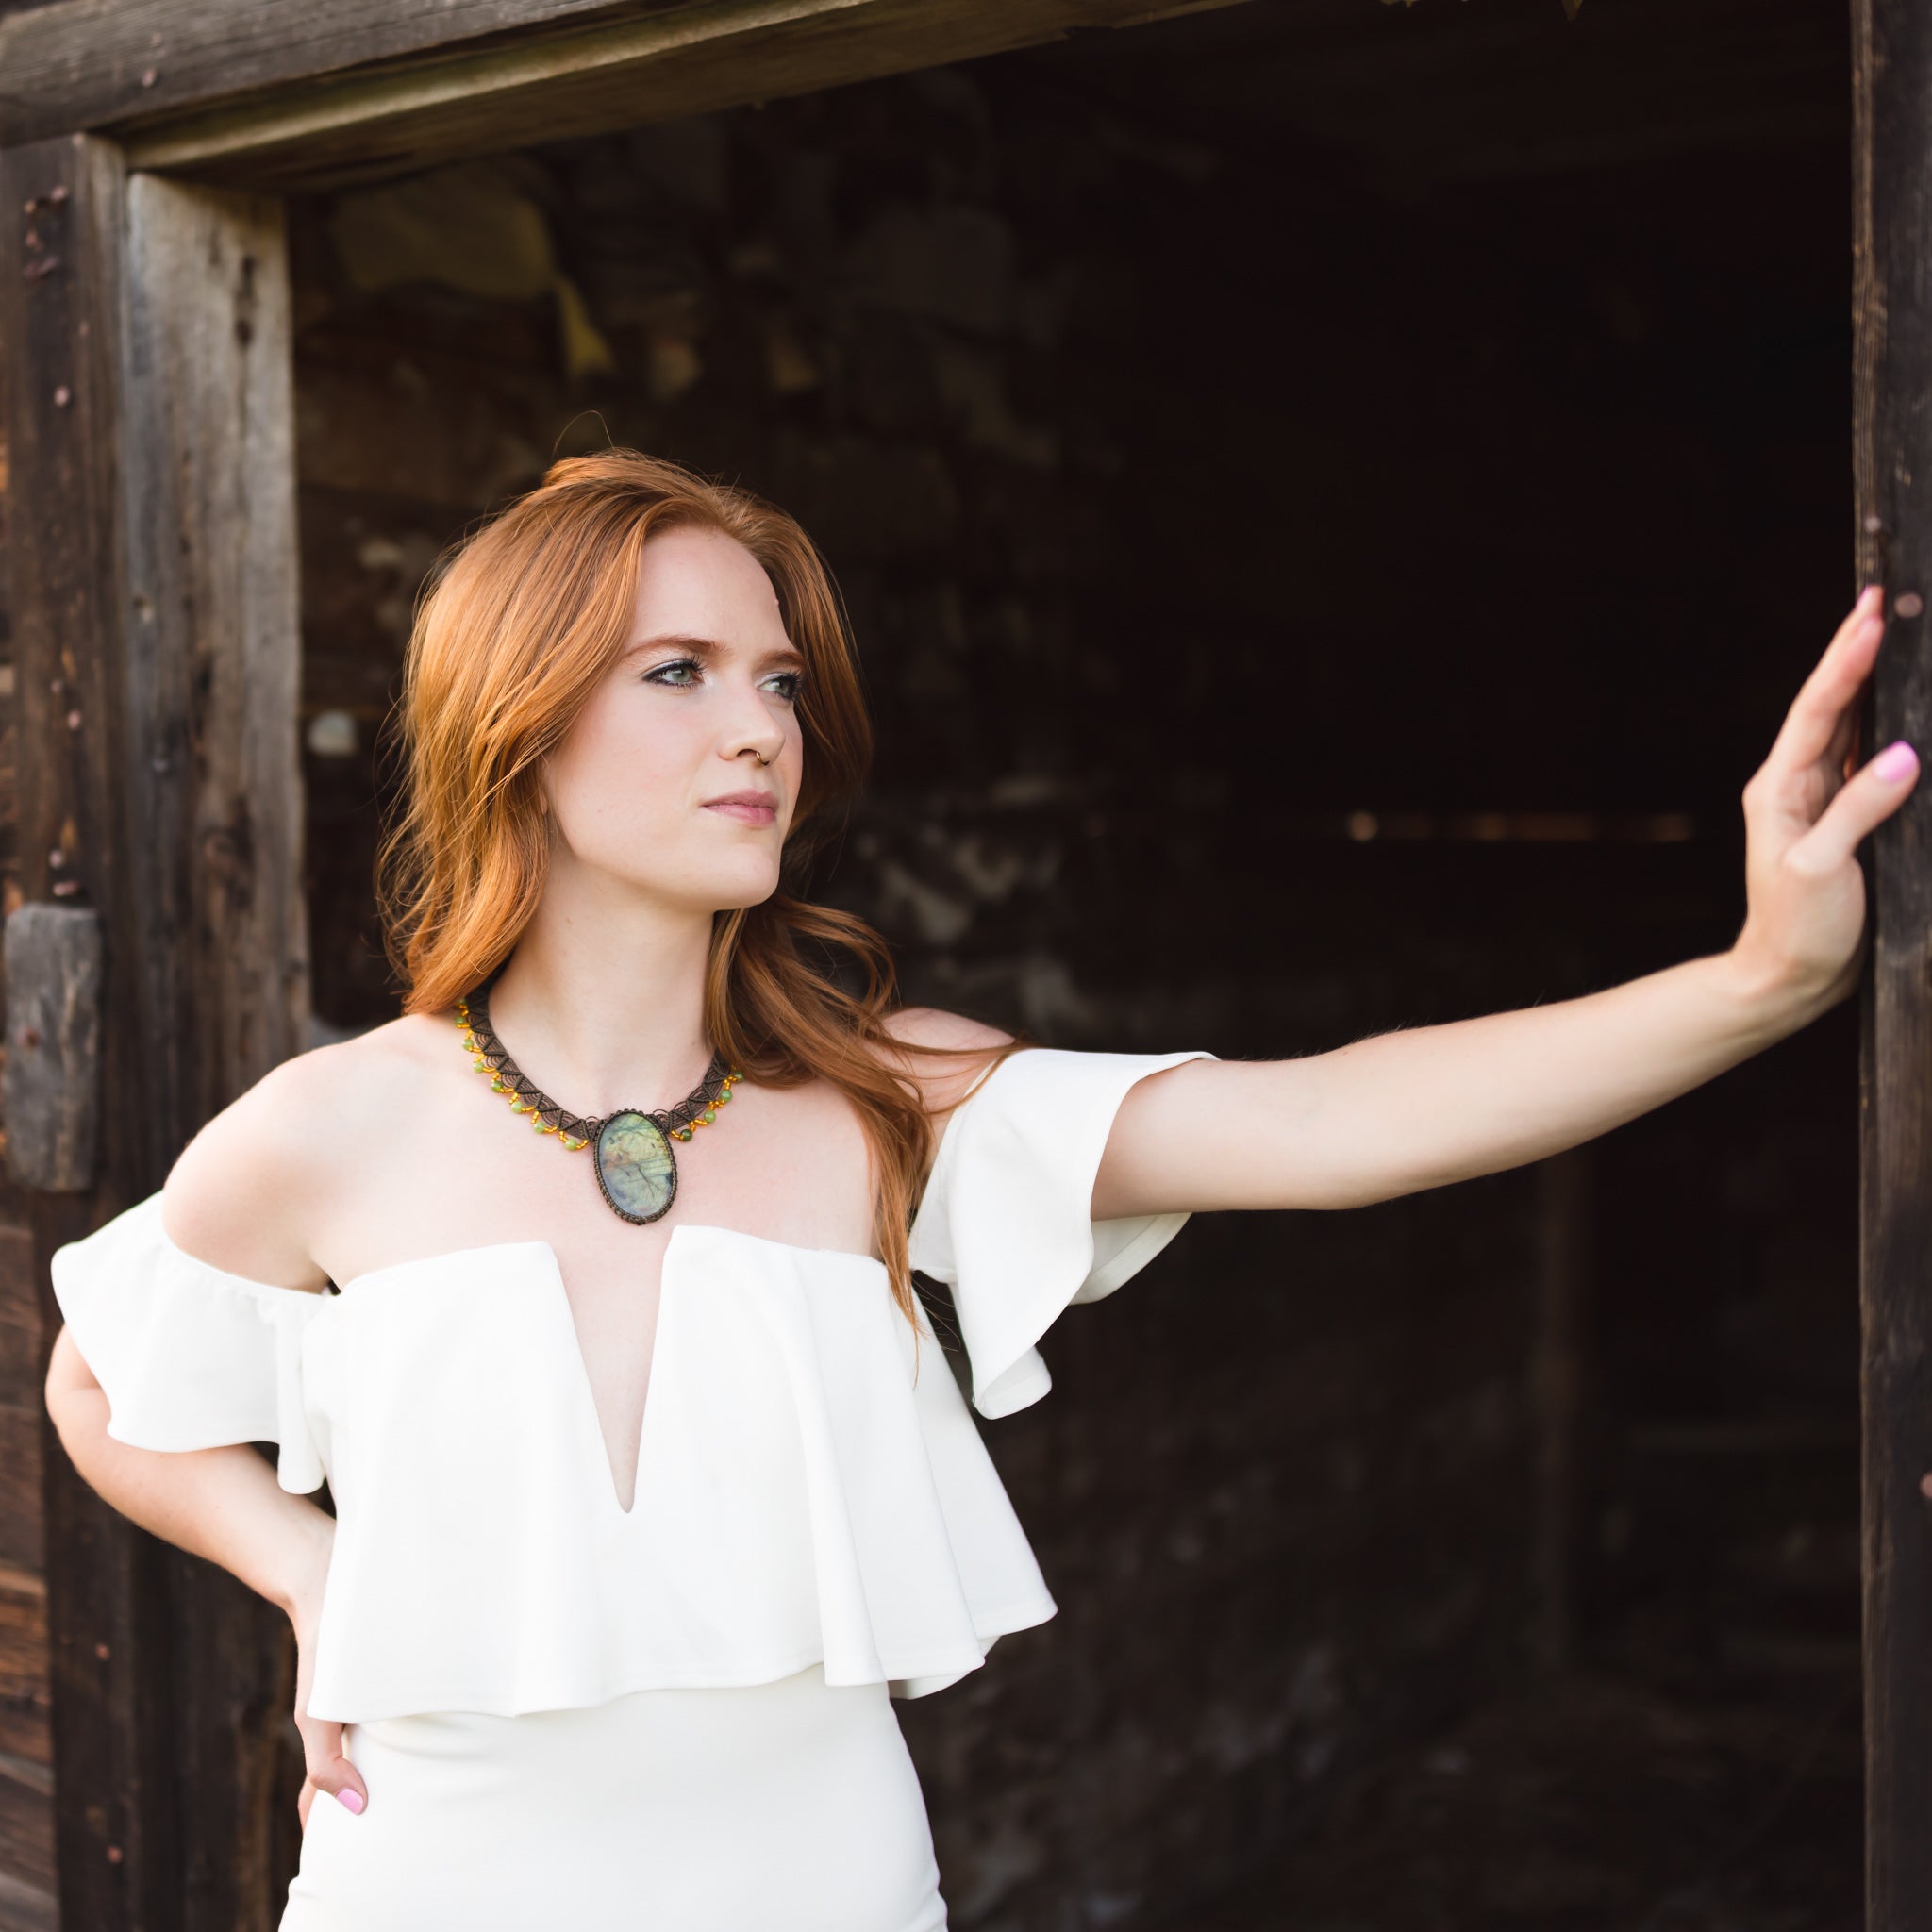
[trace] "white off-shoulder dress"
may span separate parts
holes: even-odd
[[[344,1747],[371,1794],[360,1816],[323,1794],[313,1801],[280,1932],[929,1932],[946,1922],[924,1801],[890,1701],[940,1690],[980,1665],[998,1636],[1043,1623],[1056,1604],[924,1316],[918,1346],[876,1258],[685,1223],[667,1244],[633,1508],[621,1508],[555,1251],[540,1240],[489,1244],[379,1268],[321,1294],[251,1281],[186,1254],[163,1229],[158,1191],[52,1257],[53,1286],[66,1324],[110,1403],[109,1436],[155,1451],[275,1441],[281,1488],[308,1494],[327,1479],[339,1519],[315,1641],[309,1714],[345,1722]],[[993,1419],[1040,1400],[1051,1384],[1035,1344],[1066,1305],[1109,1294],[1172,1240],[1186,1215],[1091,1222],[1091,1185],[1121,1098],[1142,1076],[1205,1054],[1130,1055],[1028,1049],[1001,1063],[950,1118],[910,1234],[913,1267],[952,1287],[975,1408]]]

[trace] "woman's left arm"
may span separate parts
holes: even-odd
[[[1443,1024],[1386,1033],[1320,1055],[1276,1062],[1193,1061],[1147,1076],[1122,1102],[1095,1181],[1092,1213],[1107,1218],[1180,1209],[1357,1207],[1530,1162],[1595,1137],[1707,1081],[1827,1011],[1857,989],[1868,943],[1858,844],[1909,793],[1919,761],[1901,741],[1853,774],[1854,706],[1882,641],[1881,593],[1873,586],[1859,598],[1795,699],[1768,758],[1744,789],[1747,916],[1733,946],[1579,998]]]

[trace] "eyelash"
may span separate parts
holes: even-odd
[[[703,666],[698,660],[687,658],[657,665],[644,675],[644,681],[658,682],[671,689],[691,689],[689,683],[673,683],[661,678],[661,674],[672,670],[687,670],[702,674]],[[788,671],[774,675],[773,682],[782,682],[787,688],[778,693],[788,703],[797,704],[803,693],[807,675],[801,671]]]

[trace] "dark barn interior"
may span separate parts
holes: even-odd
[[[1849,47],[1841,16],[1794,0],[1484,1],[1256,0],[1225,10],[478,162],[293,203],[309,912],[317,1040],[379,1023],[396,1009],[370,895],[389,711],[416,588],[440,548],[563,452],[630,443],[741,480],[802,517],[849,601],[879,727],[876,776],[821,888],[890,933],[911,1000],[952,1006],[1060,1045],[1292,1057],[1390,1030],[1577,995],[1729,943],[1742,916],[1740,791],[1851,598]],[[901,1707],[932,1811],[955,1924],[1008,1932],[1168,1924],[1343,1932],[1474,1927],[1839,1932],[1859,1919],[1857,1010],[1849,1006],[1706,1089],[1557,1160],[1352,1213],[1199,1218],[1147,1274],[1048,1337],[1055,1394],[987,1433],[1061,1608],[952,1691]],[[0,1752],[0,1924],[30,1924],[52,1862],[32,1482],[8,1486]],[[23,1443],[39,1398],[25,1377],[0,1391]]]

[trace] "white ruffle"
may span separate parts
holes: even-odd
[[[793,1248],[724,1229],[680,1224],[667,1245],[633,1510],[621,1510],[555,1255],[541,1242],[492,1248],[352,1283],[310,1368],[349,1420],[334,1431],[337,1538],[325,1591],[309,1712],[359,1719],[442,1707],[502,1713],[591,1705],[635,1690],[763,1683],[819,1662],[831,1685],[886,1681],[903,1695],[923,1694],[979,1665],[996,1636],[1045,1620],[1055,1608],[1004,1490],[929,1335],[915,1387],[912,1332],[891,1303],[882,1265],[859,1255]]]
[[[161,1225],[161,1196],[158,1190],[82,1239],[58,1247],[49,1259],[53,1290],[65,1322],[109,1403],[108,1436],[131,1446],[185,1451],[241,1441],[278,1443],[277,1479],[282,1489],[305,1494],[320,1487],[325,1475],[305,1410],[302,1354],[308,1324],[328,1306],[325,1294],[258,1282],[216,1269],[176,1248]]]
[[[284,1489],[329,1484],[339,1518],[319,1626],[308,1714],[348,1721],[445,1709],[505,1714],[596,1705],[635,1690],[768,1683],[819,1662],[830,1685],[886,1681],[896,1696],[926,1695],[978,1667],[998,1636],[1044,1622],[1056,1607],[959,1389],[922,1315],[919,1350],[877,1259],[683,1223],[667,1243],[632,1511],[622,1510],[555,1251],[541,1240],[495,1243],[375,1270],[325,1297],[248,1281],[186,1256],[161,1230],[158,1193],[53,1257],[57,1298],[110,1403],[116,1439],[158,1450],[275,1440]],[[914,1265],[953,1284],[981,1412],[1007,1413],[1049,1386],[1033,1343],[1067,1302],[1109,1292],[1172,1238],[1184,1215],[1091,1224],[1091,1184],[1115,1108],[1136,1078],[1195,1056],[1098,1056],[1030,1050],[1004,1062],[952,1116],[913,1232]]]
[[[974,1407],[988,1419],[1006,1416],[1041,1399],[1051,1389],[1051,1375],[1035,1344],[1069,1304],[1097,1300],[1115,1291],[1165,1247],[1190,1217],[1182,1212],[1093,1222],[1091,1213],[1093,1186],[1114,1117],[1129,1088],[1151,1074],[1210,1055],[1195,1050],[1158,1056],[1028,1049],[999,1063],[950,1119],[911,1231],[911,1267],[950,1286],[971,1368]]]

